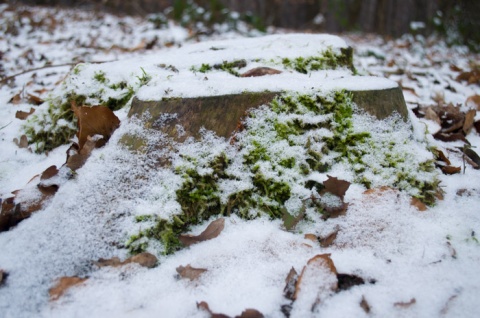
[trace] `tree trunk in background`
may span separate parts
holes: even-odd
[[[250,12],[262,19],[265,25],[271,25],[291,29],[330,32],[355,31],[373,32],[385,35],[398,36],[411,31],[411,22],[416,21],[424,22],[428,28],[424,32],[429,33],[433,28],[432,22],[439,9],[444,13],[443,17],[458,25],[462,34],[476,38],[480,37],[478,30],[480,18],[480,0],[474,0],[247,0],[194,0],[208,8],[217,7],[223,5],[231,10],[243,13]],[[49,5],[77,6],[94,8],[98,10],[103,8],[116,13],[143,15],[160,12],[177,2],[186,0],[103,0],[99,1],[89,0],[20,0],[18,1],[6,1],[7,3],[16,4],[20,2],[32,4]],[[316,16],[323,18],[321,25],[313,22]]]

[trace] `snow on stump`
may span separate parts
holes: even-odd
[[[133,100],[129,115],[141,118],[147,127],[158,129],[180,142],[191,136],[198,138],[201,128],[213,131],[218,135],[229,138],[249,109],[268,104],[278,96],[291,93],[307,94],[320,92],[327,94],[332,91],[344,91],[352,93],[353,100],[359,108],[380,119],[385,118],[397,112],[407,121],[408,113],[401,89],[396,83],[383,78],[357,75],[353,65],[352,49],[339,37],[328,35],[287,34],[244,39],[200,43],[167,52],[156,58],[162,63],[157,64],[158,69],[149,84],[140,88]]]

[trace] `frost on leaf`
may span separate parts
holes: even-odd
[[[307,264],[303,269],[297,281],[293,298],[297,305],[312,308],[312,311],[326,298],[333,292],[337,291],[338,287],[337,271],[333,262],[330,257],[330,254],[320,254],[310,259]]]
[[[186,278],[190,280],[194,280],[199,278],[200,275],[207,271],[207,269],[199,268],[194,268],[189,264],[186,266],[180,266],[176,268],[177,273],[178,273],[181,278]]]

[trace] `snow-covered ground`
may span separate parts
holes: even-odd
[[[127,108],[115,112],[122,122],[106,146],[95,150],[73,179],[64,183],[44,208],[8,231],[0,233],[0,269],[9,274],[0,285],[0,317],[114,317],[209,317],[209,313],[196,305],[205,300],[212,312],[235,316],[252,307],[268,317],[281,317],[288,311],[291,317],[476,317],[480,290],[480,279],[477,273],[480,262],[480,246],[477,236],[480,231],[480,171],[466,164],[465,172],[446,176],[437,168],[445,198],[423,212],[411,205],[411,196],[406,192],[384,187],[368,193],[363,185],[354,183],[350,172],[342,165],[334,165],[328,174],[352,182],[344,199],[349,205],[346,215],[314,222],[301,221],[293,231],[286,231],[283,222],[262,217],[247,221],[234,215],[225,218],[225,227],[218,237],[159,258],[158,266],[149,269],[134,265],[100,268],[93,262],[118,256],[122,260],[129,256],[124,243],[139,226],[133,216],[176,211],[175,192],[181,182],[173,170],[152,168],[150,155],[132,154],[119,143],[124,134],[134,132],[145,133],[136,121],[127,119]],[[173,25],[157,31],[147,22],[130,18],[121,19],[106,15],[101,19],[82,12],[35,9],[8,11],[3,5],[0,44],[2,55],[2,78],[30,69],[59,64],[117,60],[115,72],[131,69],[133,64],[163,58],[170,64],[174,56],[183,63],[198,64],[188,56],[188,31]],[[449,157],[452,166],[463,168],[463,157],[456,147],[463,147],[463,141],[443,142],[431,136],[441,128],[431,120],[416,118],[414,107],[453,103],[465,113],[475,105],[466,103],[467,98],[480,94],[479,84],[456,81],[460,70],[469,71],[480,58],[460,48],[448,48],[440,40],[406,37],[392,42],[371,36],[347,35],[344,40],[355,49],[354,61],[360,74],[387,77],[403,86],[414,133],[400,125],[395,138],[407,137],[412,149],[439,148]],[[52,165],[62,166],[68,145],[59,147],[46,154],[36,154],[17,146],[12,140],[23,135],[25,121],[15,118],[16,112],[43,108],[28,102],[28,93],[44,99],[62,90],[61,82],[73,66],[60,66],[24,73],[0,88],[0,196],[4,201],[15,189],[28,189],[36,186],[28,181]],[[309,261],[318,254],[329,254],[338,273],[360,276],[365,283],[335,293],[327,288],[332,272],[312,267],[297,285],[301,288],[294,303],[284,295],[287,275],[292,267],[300,274]],[[89,278],[53,302],[48,290],[63,276]],[[232,151],[225,142],[208,135],[205,144],[193,143],[183,151],[193,153]],[[391,121],[372,123],[360,115],[354,124],[381,132],[389,131]],[[193,280],[179,277],[176,268],[187,265],[208,270]],[[337,235],[333,243],[324,247],[304,234],[326,237],[335,231]],[[480,136],[474,127],[466,137],[477,152],[480,145]],[[184,88],[176,83],[174,88],[195,95],[195,87]],[[192,233],[200,233],[208,226],[206,222],[193,228]],[[145,135],[151,141],[163,139],[158,135]],[[144,47],[158,37],[152,49]],[[229,33],[226,38],[237,37],[241,43],[240,35]],[[272,87],[284,85],[271,80]],[[149,97],[148,87],[142,93]],[[187,47],[176,51],[179,44]]]

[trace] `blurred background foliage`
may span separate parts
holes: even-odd
[[[40,0],[34,1],[20,0],[18,1],[0,1],[12,4],[21,4],[76,7],[106,11],[118,14],[139,15],[154,19],[159,28],[171,18],[186,27],[199,23],[204,26],[206,33],[214,24],[226,24],[235,29],[237,21],[245,21],[258,30],[263,31],[270,26],[302,31],[335,33],[356,31],[378,34],[391,37],[398,37],[406,33],[430,35],[435,33],[444,37],[449,45],[466,45],[474,51],[480,51],[480,1],[476,0],[313,0],[149,0]]]

